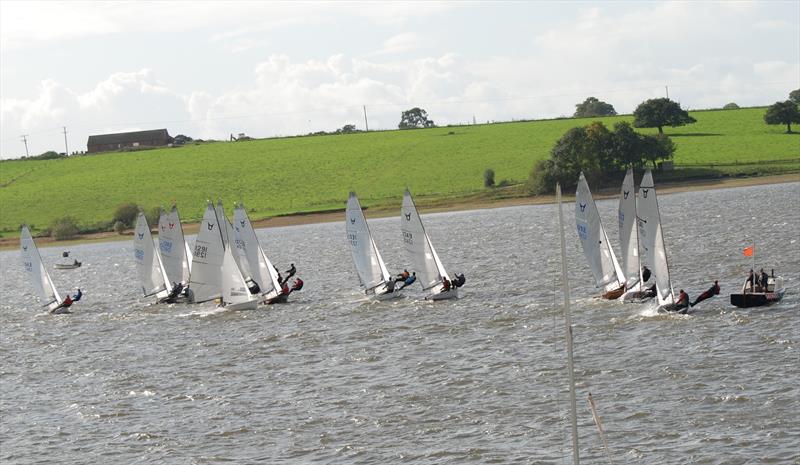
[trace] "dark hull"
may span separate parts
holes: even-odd
[[[610,300],[614,300],[619,298],[620,297],[625,293],[625,289],[623,285],[617,289],[609,291],[603,294],[602,293],[602,298]]]
[[[776,293],[761,293],[731,294],[730,296],[731,304],[737,307],[744,308],[763,306],[771,304],[771,303],[780,301],[783,295],[783,291]]]

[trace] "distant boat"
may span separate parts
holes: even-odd
[[[576,192],[575,211],[575,219],[578,233],[586,260],[595,280],[596,287],[603,288],[602,297],[606,299],[616,299],[623,295],[625,288],[625,276],[617,260],[605,231],[598,211],[583,173],[580,174]]]
[[[61,263],[55,263],[54,266],[55,269],[64,270],[73,269],[81,267],[82,263],[76,259],[74,259],[70,262],[68,260],[70,256],[70,252],[65,250],[62,254],[62,258],[67,259],[67,260]]]
[[[192,255],[185,238],[177,208],[174,204],[169,213],[161,209],[159,220],[159,233],[158,237],[159,247],[159,252],[161,256],[163,265],[170,283],[179,283],[185,285],[189,283],[190,278]]]
[[[444,290],[443,277],[452,282],[440,260],[424,228],[419,214],[410,192],[406,189],[403,200],[401,215],[401,229],[406,250],[411,258],[418,281],[423,286],[423,291],[427,293],[425,300],[442,300],[458,297],[458,288],[453,286],[448,290]]]
[[[222,297],[222,270],[225,248],[223,242],[221,230],[225,228],[226,219],[218,220],[216,211],[212,203],[208,202],[194,246],[189,287],[187,294],[192,302],[199,303]]]
[[[619,201],[618,212],[620,241],[623,273],[627,278],[625,284],[625,292],[622,297],[622,301],[639,301],[655,297],[646,288],[642,274],[642,265],[640,253],[640,243],[633,170],[628,169],[622,184]]]
[[[158,302],[164,302],[169,298],[172,286],[162,264],[161,257],[154,245],[149,225],[143,212],[139,212],[134,233],[134,254],[139,282],[144,297],[155,296]]]
[[[387,300],[400,296],[399,292],[394,291],[393,283],[389,284],[391,277],[372,237],[369,227],[358,199],[354,192],[350,192],[347,204],[345,217],[347,238],[360,283],[366,295],[379,300]]]
[[[234,210],[234,235],[235,253],[240,254],[240,260],[245,276],[253,281],[259,288],[258,292],[263,296],[264,303],[269,304],[287,302],[288,294],[283,293],[275,268],[261,247],[244,205],[240,203]]]
[[[652,267],[652,271],[655,276],[656,284],[656,295],[659,311],[671,312],[680,310],[677,305],[670,277],[666,248],[663,235],[655,187],[651,171],[648,169],[645,173],[641,182],[637,202],[637,206],[639,218],[639,232],[646,254],[646,260]]]
[[[22,264],[40,299],[49,312],[58,313],[71,313],[65,308],[59,308],[64,301],[58,292],[43,263],[40,255],[27,225],[23,225],[21,231],[20,240]]]

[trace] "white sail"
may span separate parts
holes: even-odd
[[[358,199],[354,192],[350,192],[346,210],[346,230],[351,252],[361,284],[367,291],[372,290],[384,284],[390,279],[390,275],[377,248],[370,231]]]
[[[59,306],[63,301],[52,281],[43,263],[40,255],[27,225],[23,225],[21,230],[20,241],[21,248],[20,249],[23,266],[39,297],[43,301],[45,306],[51,311]]]
[[[651,171],[648,168],[642,180],[637,201],[637,209],[640,221],[639,232],[646,255],[646,261],[651,267],[656,279],[658,306],[675,303],[675,298],[670,279],[668,264],[655,188]]]
[[[639,254],[639,234],[637,224],[636,193],[635,192],[633,170],[628,169],[621,188],[618,210],[620,241],[623,265],[623,273],[627,277],[626,286],[628,290],[640,290],[642,286],[641,277],[641,262]]]
[[[234,234],[237,252],[243,257],[239,262],[246,266],[250,278],[257,283],[263,294],[276,296],[280,291],[280,285],[277,278],[277,273],[261,247],[243,204],[239,204],[234,211]]]
[[[577,230],[584,253],[595,280],[596,287],[602,287],[607,291],[617,289],[624,284],[625,278],[614,254],[603,226],[596,206],[583,173],[581,172],[576,192],[575,215]]]
[[[249,291],[245,280],[233,256],[233,252],[231,247],[227,247],[224,251],[223,258],[221,283],[222,289],[222,300],[223,306],[237,309],[254,308],[257,306],[257,300]]]
[[[403,200],[401,219],[401,229],[406,250],[412,258],[412,263],[417,276],[417,280],[422,284],[424,291],[442,284],[442,278],[448,276],[426,233],[419,214],[410,192],[406,189]]]
[[[166,273],[170,283],[189,283],[191,254],[186,243],[176,205],[173,206],[171,212],[168,213],[162,209],[159,219],[159,250]]]
[[[140,285],[144,296],[157,295],[165,298],[171,288],[169,280],[161,262],[160,256],[155,248],[149,225],[143,212],[140,212],[137,219],[134,237],[134,253]]]
[[[222,265],[224,248],[221,231],[225,228],[224,219],[218,221],[214,206],[209,201],[195,243],[193,254],[192,269],[189,286],[191,296],[194,302],[202,302],[221,297]]]

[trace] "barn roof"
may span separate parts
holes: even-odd
[[[88,139],[87,145],[123,144],[143,141],[158,140],[163,140],[167,141],[171,139],[166,129],[158,129],[154,130],[150,130],[130,132],[98,135],[90,135]]]

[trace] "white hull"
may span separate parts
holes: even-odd
[[[390,293],[383,293],[371,294],[367,295],[373,300],[382,301],[392,300],[401,297],[401,293],[399,291],[395,291]]]
[[[258,300],[251,300],[249,301],[232,304],[229,304],[223,307],[229,310],[235,310],[233,311],[244,310],[255,310],[258,305]]]
[[[447,291],[442,291],[440,290],[436,292],[432,293],[425,297],[425,300],[444,300],[458,298],[458,288],[452,288]]]

